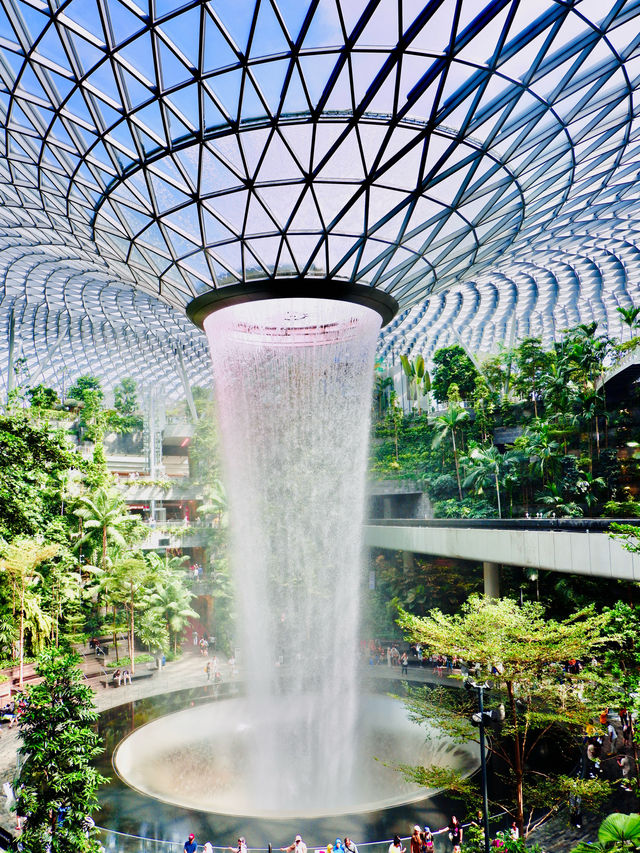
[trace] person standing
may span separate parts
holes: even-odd
[[[197,845],[195,841],[195,837],[193,833],[190,833],[187,840],[185,843],[183,853],[196,853]]]
[[[230,847],[226,848],[230,851],[233,851],[233,853],[247,853],[247,846],[245,838],[241,836],[237,840],[237,847]]]
[[[294,842],[286,848],[279,848],[284,853],[293,853],[294,850],[297,853],[307,853],[307,845],[303,841],[299,833],[295,838]]]
[[[402,655],[400,661],[401,659],[401,675],[405,675],[408,674],[408,656],[405,650]]]
[[[344,846],[346,853],[358,853],[358,849],[355,843],[349,837],[345,837],[344,842]]]
[[[410,847],[411,853],[421,853],[421,847],[422,843],[420,825],[414,825],[413,830],[410,841]]]
[[[424,831],[422,835],[422,849],[421,853],[433,853],[434,849],[434,845],[433,836],[429,826],[425,826]]]
[[[461,847],[463,838],[463,830],[461,825],[456,816],[452,814],[448,827],[448,836],[453,848]]]
[[[396,834],[393,839],[393,840],[388,849],[388,853],[406,853],[406,848],[403,847],[400,837]]]

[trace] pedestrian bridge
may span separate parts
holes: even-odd
[[[640,554],[631,553],[624,549],[620,541],[610,536],[609,527],[614,520],[604,519],[457,519],[453,520],[443,519],[382,519],[369,521],[365,526],[365,544],[371,547],[454,558],[487,564],[498,564],[634,581],[640,581]],[[619,519],[619,523],[629,523],[640,526],[640,520]]]

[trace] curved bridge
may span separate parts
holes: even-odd
[[[485,577],[487,565],[508,565],[626,580],[640,580],[640,555],[627,551],[619,540],[610,537],[609,528],[614,519],[519,519],[509,520],[487,519],[450,520],[442,519],[415,520],[411,519],[370,520],[365,526],[365,545],[372,547],[460,559],[485,564]],[[628,523],[640,526],[640,520],[619,519],[618,523]]]

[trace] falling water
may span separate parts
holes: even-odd
[[[298,814],[339,806],[342,793],[350,788],[358,708],[357,665],[362,533],[374,352],[381,319],[372,310],[346,302],[300,298],[268,300],[229,307],[215,312],[204,322],[212,355],[219,424],[232,523],[232,564],[236,581],[240,647],[252,718],[246,722],[252,744],[247,753],[255,795],[265,807]]]

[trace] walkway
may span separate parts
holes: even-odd
[[[430,519],[424,520],[402,519],[370,520],[365,526],[365,544],[370,547],[447,557],[476,562],[483,562],[635,581],[640,580],[640,554],[633,554],[624,549],[620,541],[612,538],[607,531],[612,520],[600,519],[476,519],[460,520]]]

